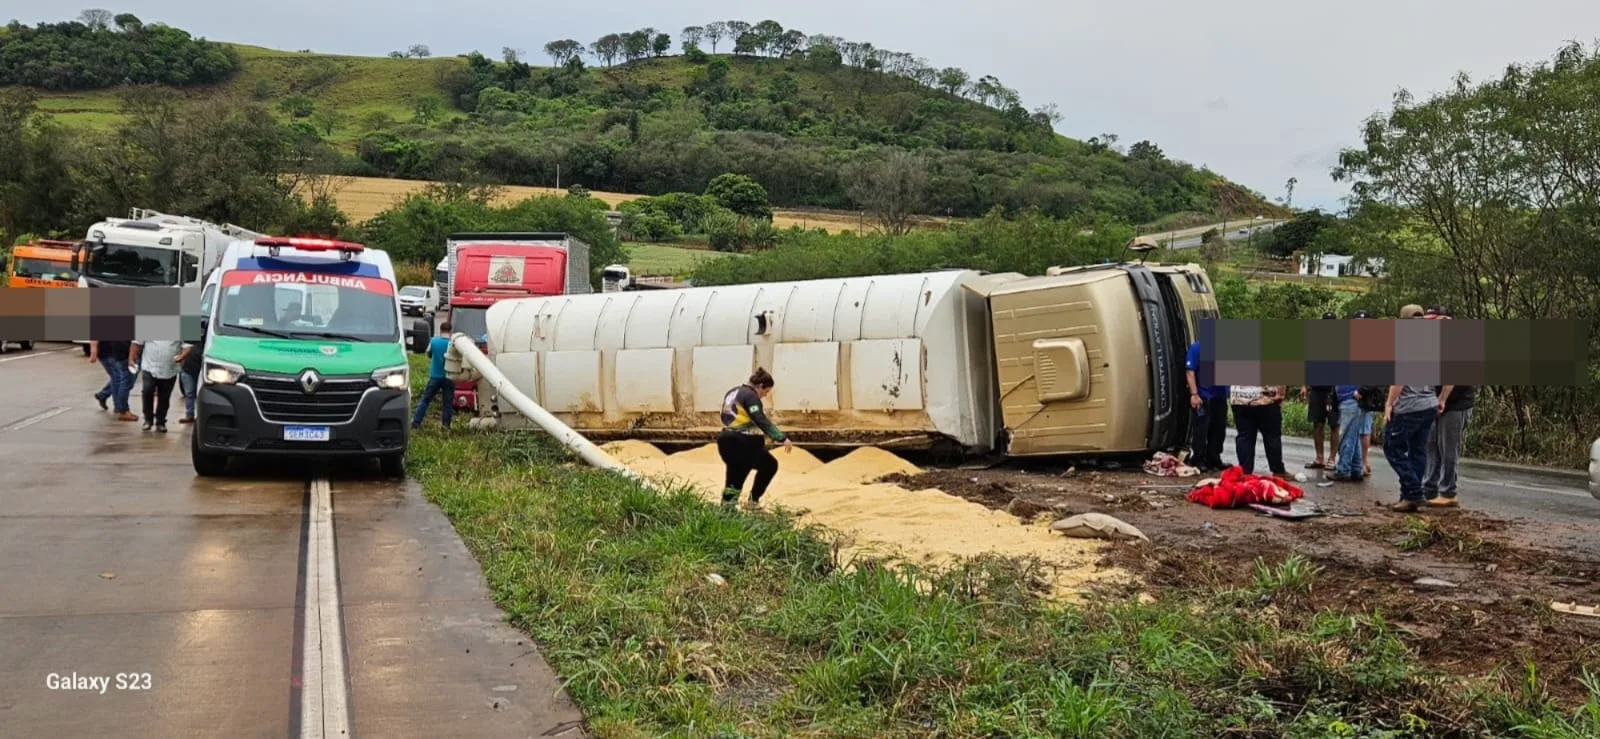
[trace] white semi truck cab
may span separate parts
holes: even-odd
[[[260,234],[229,224],[220,225],[191,217],[170,215],[146,209],[133,209],[130,218],[108,218],[89,227],[83,242],[74,250],[72,267],[80,273],[79,284],[85,287],[115,286],[122,287],[200,287],[210,272],[217,267],[228,245],[236,241],[263,238]]]

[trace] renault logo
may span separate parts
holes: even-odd
[[[313,393],[319,386],[322,380],[319,374],[313,369],[305,369],[298,377],[299,384],[303,391],[308,394]]]

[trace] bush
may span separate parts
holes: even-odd
[[[773,215],[767,190],[747,175],[729,173],[718,176],[710,182],[706,189],[705,194],[715,199],[718,204],[736,214],[752,218],[770,220]]]
[[[643,213],[625,213],[622,226],[629,240],[651,242],[666,242],[675,240],[683,235],[681,228],[668,217],[659,213],[645,212]]]

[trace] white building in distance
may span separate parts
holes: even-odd
[[[1308,255],[1303,253],[1299,258],[1299,275],[1315,275],[1321,277],[1341,277],[1345,276],[1366,277],[1377,277],[1382,275],[1384,261],[1380,258],[1359,259],[1350,256],[1331,254]]]

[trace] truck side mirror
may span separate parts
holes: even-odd
[[[425,353],[432,328],[429,322],[425,320],[415,320],[407,333],[408,351],[417,354]]]

